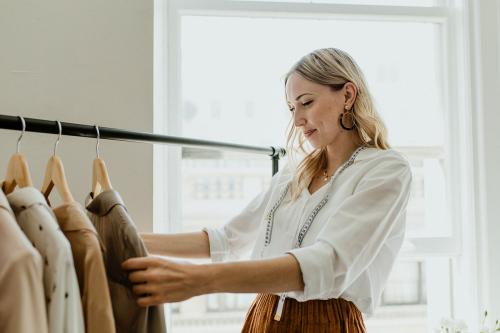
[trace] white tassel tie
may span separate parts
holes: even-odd
[[[282,315],[284,304],[286,298],[286,294],[281,294],[279,299],[277,308],[274,316],[274,320],[276,321],[280,321]]]

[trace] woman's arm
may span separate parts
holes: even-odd
[[[212,276],[211,283],[203,290],[202,294],[209,293],[232,292],[239,293],[273,293],[291,291],[302,291],[304,287],[301,270],[297,261],[293,255],[287,254],[282,256],[270,259],[242,261],[206,265],[208,270],[211,270]]]
[[[138,297],[138,305],[143,306],[149,306],[164,303],[182,301],[198,295],[223,292],[258,293],[270,293],[290,291],[300,291],[304,289],[301,270],[297,261],[294,256],[288,254],[271,259],[197,265],[173,262],[162,258],[149,257],[129,259],[122,264],[123,269],[134,271],[129,274],[130,281],[134,283],[133,291]]]
[[[206,232],[200,230],[200,232],[169,234],[141,233],[140,235],[142,238],[148,251],[153,254],[167,256],[189,258],[210,258],[210,253],[209,240]]]

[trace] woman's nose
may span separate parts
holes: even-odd
[[[305,125],[306,121],[305,119],[300,112],[295,111],[294,114],[294,125],[297,127],[301,127]]]

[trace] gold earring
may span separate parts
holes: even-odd
[[[339,117],[339,122],[341,126],[343,129],[348,131],[352,130],[356,127],[356,123],[354,117],[353,111],[349,110],[348,111],[346,107],[346,111],[342,112]],[[346,114],[350,115],[352,120],[352,126],[350,127],[345,126],[343,120],[345,114],[346,116]]]

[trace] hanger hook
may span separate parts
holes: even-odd
[[[54,154],[52,155],[56,156],[57,147],[62,135],[62,126],[60,121],[57,121],[58,128],[59,132],[57,140],[54,146]]]
[[[97,136],[96,148],[96,152],[97,158],[101,158],[99,156],[99,145],[100,135],[99,126],[97,125],[95,125],[95,127],[97,135],[96,138]]]
[[[23,136],[25,132],[26,128],[26,123],[23,117],[21,116],[18,117],[20,118],[22,125],[22,130],[21,134],[18,139],[17,142],[17,146],[16,153],[19,153],[20,147],[20,143]]]

